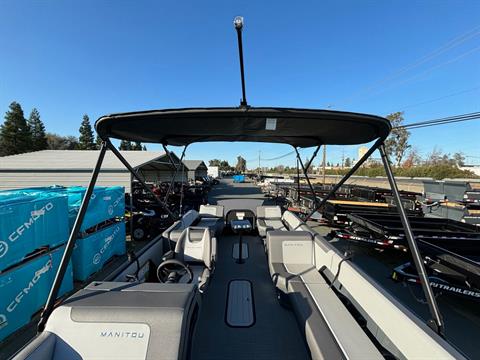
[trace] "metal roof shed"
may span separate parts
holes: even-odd
[[[0,189],[8,189],[57,185],[72,186],[77,185],[84,186],[88,185],[92,170],[98,157],[98,151],[94,150],[44,150],[35,152],[0,157]],[[170,181],[174,173],[175,169],[170,162],[166,152],[157,151],[121,151],[121,153],[147,182],[155,182]],[[130,191],[131,174],[111,151],[105,154],[104,164],[98,178],[97,185],[102,186],[125,186],[126,193]],[[179,165],[181,160],[171,151],[174,162]],[[175,178],[180,181],[182,172],[181,167]]]
[[[188,173],[188,180],[195,180],[196,177],[200,177],[207,176],[208,174],[208,169],[205,163],[201,160],[183,160],[183,162],[187,169]]]

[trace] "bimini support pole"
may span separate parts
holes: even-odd
[[[444,332],[444,327],[443,320],[426,272],[422,257],[412,231],[409,221],[402,203],[399,192],[388,157],[383,144],[379,148],[382,160],[393,195],[394,200],[399,214],[407,240],[408,245],[416,268],[420,279],[422,288],[427,301],[432,318],[427,323],[434,331],[443,336]]]
[[[139,181],[143,188],[155,198],[157,202],[167,213],[174,221],[178,219],[176,215],[171,211],[165,203],[161,201],[155,193],[147,186],[145,182],[137,173],[131,166],[127,161],[109,140],[106,141],[107,146],[123,164],[130,172],[137,181]]]
[[[171,190],[174,186],[176,176],[178,172],[179,167],[176,165],[171,154],[167,149],[165,144],[161,144],[165,152],[168,156],[171,164],[175,169],[172,179],[170,183],[163,201],[166,205],[167,204],[169,203],[167,202],[171,192]],[[185,155],[185,151],[186,151],[188,145],[185,145],[180,158],[180,166],[183,170],[183,162],[182,164]]]
[[[330,191],[320,202],[307,216],[304,220],[305,222],[327,202],[330,198],[356,171],[371,155],[383,142],[384,140],[383,138],[379,138],[357,163],[350,169],[347,173]]]
[[[299,206],[300,202],[300,177],[299,162],[297,157],[296,161],[297,175],[297,203]]]
[[[107,148],[107,141],[102,141],[99,155],[88,186],[84,196],[77,216],[72,230],[70,234],[58,269],[53,283],[44,309],[41,315],[37,328],[38,332],[42,332],[48,319],[54,308],[55,302],[72,254],[84,217],[96,183]]]
[[[299,163],[302,169],[302,171],[306,179],[314,200],[314,206],[316,207],[317,202],[317,198],[316,193],[311,183],[310,179],[308,175],[308,170],[312,162],[316,156],[320,147],[320,145],[319,145],[314,152],[311,159],[307,164],[307,166],[304,166],[303,161],[302,161],[299,153],[297,147],[294,147],[296,154],[298,163]]]

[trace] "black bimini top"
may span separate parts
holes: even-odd
[[[180,146],[198,142],[223,141],[241,141],[282,143],[300,147],[310,147],[324,144],[347,145],[367,143],[378,138],[386,138],[391,130],[390,122],[386,119],[377,116],[355,113],[321,110],[282,108],[239,108],[193,108],[160,110],[114,114],[101,117],[94,125],[101,139],[114,138],[124,140]]]

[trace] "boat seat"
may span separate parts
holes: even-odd
[[[181,219],[175,222],[168,228],[163,232],[163,237],[173,242],[177,242],[178,239],[184,230],[188,227],[194,224],[194,222],[199,218],[199,213],[195,210],[191,210],[183,215]]]
[[[285,296],[291,304],[301,330],[306,338],[313,359],[330,358],[340,359],[345,358],[379,359],[383,357],[347,309],[315,267],[315,248],[312,236],[308,231],[270,231],[267,235],[269,268],[272,279],[279,292]]]
[[[267,231],[287,230],[284,225],[282,221],[282,215],[280,206],[258,206],[256,209],[257,220],[256,222],[259,234],[262,237],[266,237]]]
[[[277,288],[284,294],[288,293],[289,283],[301,281],[300,274],[310,271],[315,270],[312,264],[313,258],[312,249],[312,237],[310,233],[298,231],[268,231],[266,239],[269,270],[272,280]],[[285,264],[283,246],[292,246],[298,247],[299,251],[295,253],[301,255],[297,259],[289,258],[288,265]],[[295,242],[293,245],[289,242],[286,240]],[[286,256],[291,253],[286,252]],[[277,246],[273,245],[278,242]]]
[[[194,275],[193,282],[197,283],[200,290],[203,292],[208,284],[211,275],[213,271],[216,258],[216,250],[217,246],[215,237],[212,237],[211,233],[208,228],[198,227],[188,227],[183,231],[176,244],[174,258],[187,264],[188,264]],[[180,282],[184,281],[180,278]]]
[[[290,211],[285,211],[282,216],[282,220],[283,222],[290,231],[306,231],[312,234],[312,236],[315,234],[311,228],[302,220],[294,213]]]
[[[214,232],[215,236],[219,236],[223,231],[225,225],[224,216],[224,206],[220,205],[201,205],[199,211],[199,218],[195,225],[195,226],[200,227],[208,227]]]
[[[76,360],[85,359],[178,359],[186,357],[194,324],[192,320],[193,315],[198,308],[198,292],[195,284],[170,284],[144,283],[138,284],[118,282],[94,282],[72,296],[61,306],[55,309],[48,320],[44,331],[15,355],[14,360],[29,360],[62,359]]]

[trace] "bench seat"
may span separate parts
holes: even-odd
[[[297,321],[309,347],[313,359],[331,358],[340,359],[344,358],[379,359],[383,358],[380,353],[327,282],[315,267],[314,260],[315,247],[311,233],[307,231],[270,231],[267,235],[269,269],[273,281],[278,291],[288,299],[296,316]]]

